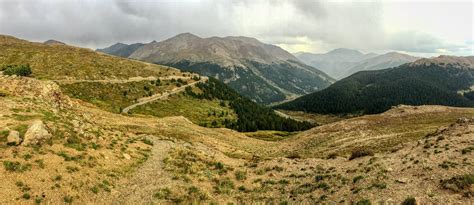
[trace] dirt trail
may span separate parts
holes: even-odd
[[[127,113],[132,109],[138,106],[152,102],[158,100],[168,97],[170,95],[185,91],[186,88],[194,85],[201,82],[205,82],[209,79],[206,77],[202,77],[202,79],[198,81],[179,87],[174,89],[170,92],[161,93],[153,95],[149,97],[147,97],[141,98],[137,100],[138,102],[127,107],[122,110],[122,113]]]
[[[164,165],[163,161],[170,149],[174,146],[174,142],[166,140],[153,139],[154,144],[151,157],[140,167],[137,170],[130,179],[127,179],[124,183],[117,186],[117,190],[112,196],[113,200],[113,204],[138,204],[151,203],[153,200],[153,194],[160,188],[170,187],[175,183],[170,175],[163,170]]]
[[[93,83],[128,83],[132,82],[149,81],[154,81],[158,79],[162,80],[181,79],[190,79],[190,77],[182,76],[176,76],[172,75],[174,76],[156,77],[151,76],[149,77],[135,77],[127,79],[103,79],[97,80],[77,79],[57,80],[52,80],[55,82],[62,84],[67,84],[82,83],[86,82]]]

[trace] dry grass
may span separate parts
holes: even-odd
[[[87,49],[64,45],[47,45],[40,43],[34,43],[18,39],[8,36],[0,35],[0,65],[21,64],[28,64],[32,67],[33,74],[36,78],[43,79],[103,79],[112,78],[127,79],[131,77],[141,76],[143,77],[154,76],[156,77],[181,73],[173,68],[145,63],[117,57],[110,56]]]

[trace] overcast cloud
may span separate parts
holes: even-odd
[[[166,39],[183,32],[190,32],[202,37],[217,36],[246,36],[255,37],[266,43],[276,44],[292,52],[303,51],[324,52],[341,47],[358,49],[367,52],[384,52],[393,50],[424,56],[444,54],[461,55],[474,55],[473,32],[473,2],[468,0],[464,1],[364,1],[262,0],[150,0],[143,1],[105,0],[0,0],[0,33],[35,41],[42,41],[50,39],[60,40],[69,44],[92,48],[105,47],[117,42],[132,43]]]

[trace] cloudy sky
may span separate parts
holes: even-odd
[[[459,55],[474,55],[473,1],[439,0],[389,0],[359,1],[337,0],[327,1],[305,0],[135,0],[126,1],[122,0],[0,0],[0,33],[35,41],[54,39],[78,46],[94,48],[106,47],[116,42],[128,43],[158,41],[166,39],[183,32],[190,32],[202,37],[219,36],[248,36],[257,38],[264,42],[278,45],[291,52],[305,51],[318,53],[341,47],[358,49],[364,52],[376,52],[399,51],[421,56],[430,56],[442,54]]]

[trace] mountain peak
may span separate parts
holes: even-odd
[[[49,45],[66,45],[65,43],[55,40],[50,39],[50,40],[45,41],[44,44]]]
[[[181,33],[177,35],[174,37],[173,38],[189,39],[200,39],[200,37],[193,34],[189,32],[184,32],[186,33]]]
[[[427,58],[420,59],[410,64],[412,66],[426,65],[427,66],[433,65],[437,65],[441,67],[454,66],[452,67],[467,69],[474,69],[474,56],[468,56],[464,57],[456,56],[441,55],[437,57]]]
[[[339,54],[348,55],[363,55],[363,53],[357,50],[344,48],[338,48],[328,52],[327,54],[336,54],[341,55]]]

